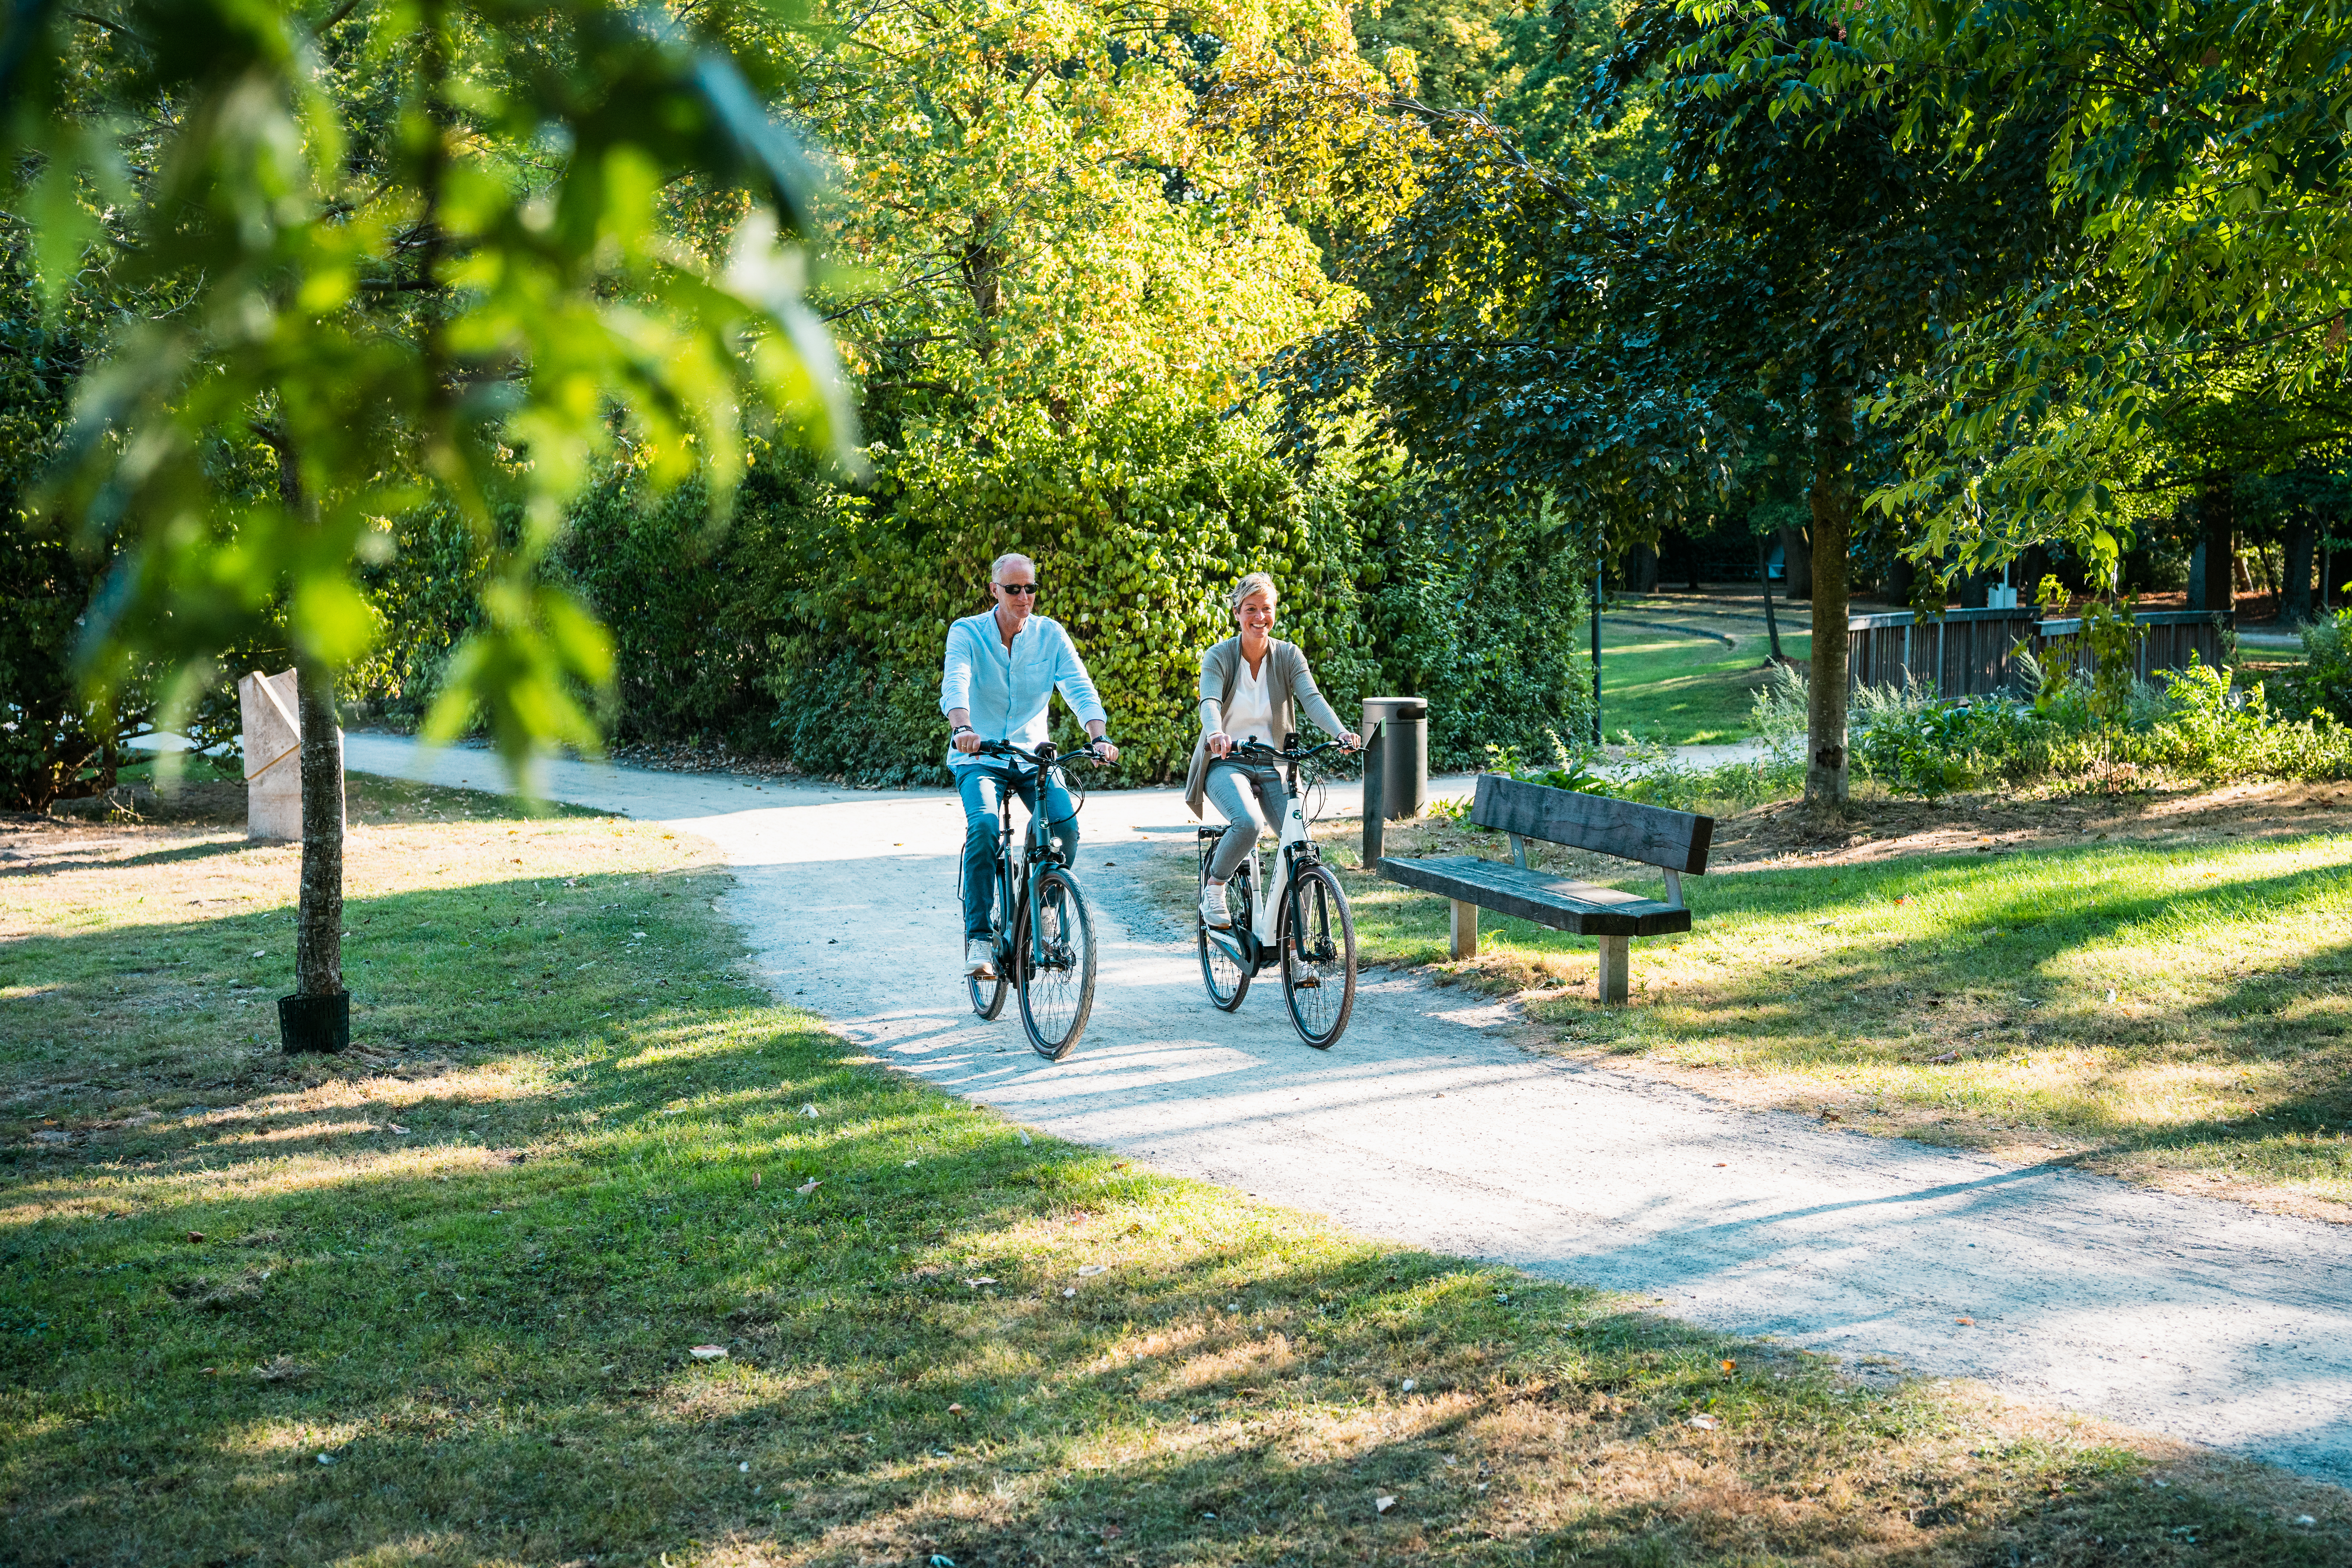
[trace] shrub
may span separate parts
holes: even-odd
[[[41,812],[56,802],[95,796],[113,787],[122,768],[144,758],[127,743],[151,729],[160,703],[152,682],[131,671],[110,710],[88,700],[74,664],[76,644],[93,593],[105,576],[110,558],[79,547],[63,519],[37,501],[40,476],[57,450],[69,414],[70,389],[91,343],[102,341],[121,301],[73,289],[54,321],[44,321],[23,269],[26,247],[7,243],[9,220],[0,216],[0,602],[7,606],[0,617],[0,810]],[[178,691],[179,725],[202,745],[228,750],[236,729],[235,689],[226,679]],[[224,663],[235,670],[267,656],[248,648],[224,650]]]
[[[1941,701],[1927,689],[1864,689],[1856,693],[1854,754],[1864,773],[1894,792],[1928,796],[1990,784],[2084,777],[2120,767],[2180,773],[2216,783],[2251,777],[2337,778],[2352,775],[2352,731],[2326,713],[2298,721],[2273,712],[2259,682],[2242,693],[2233,690],[2228,671],[2192,660],[2188,668],[2170,673],[2160,687],[2144,681],[2106,687],[2073,679],[2037,680],[2038,668],[2027,666],[2030,699],[2002,696]]]
[[[1117,777],[1130,782],[1181,775],[1195,739],[1198,657],[1232,628],[1222,601],[1226,584],[1252,569],[1272,572],[1283,592],[1280,635],[1301,644],[1332,704],[1350,721],[1361,697],[1385,691],[1432,695],[1431,763],[1441,771],[1473,764],[1489,741],[1525,745],[1580,712],[1575,660],[1576,595],[1555,592],[1557,542],[1531,531],[1491,531],[1474,543],[1427,524],[1428,492],[1387,454],[1338,446],[1303,479],[1276,461],[1255,425],[1177,398],[1137,398],[1099,422],[1063,431],[1043,416],[999,425],[984,445],[944,426],[914,430],[908,449],[881,454],[873,492],[800,515],[793,555],[824,564],[807,584],[789,588],[763,682],[778,701],[775,741],[803,768],[881,784],[943,778],[944,731],[935,707],[940,662],[950,621],[984,609],[987,565],[1006,550],[1031,554],[1045,586],[1039,610],[1064,622],[1087,660],[1126,753]]]
[[[1489,744],[1486,748],[1486,770],[1513,779],[1575,792],[1605,796],[1617,793],[1610,780],[1591,769],[1591,754],[1572,752],[1555,731],[1545,731],[1553,758],[1552,767],[1536,768],[1524,761],[1517,748]]]
[[[864,492],[845,492],[800,461],[761,448],[724,529],[710,527],[703,493],[691,484],[655,499],[624,464],[583,496],[546,570],[584,596],[613,631],[617,659],[612,731],[622,742],[699,740],[786,756],[803,771],[875,785],[945,782],[937,679],[948,624],[985,608],[988,563],[1008,549],[1035,557],[1046,592],[1038,607],[1068,626],[1103,694],[1126,756],[1117,776],[1127,783],[1178,774],[1191,755],[1199,653],[1231,630],[1221,595],[1242,572],[1270,570],[1283,588],[1281,634],[1305,647],[1326,694],[1351,722],[1360,698],[1381,692],[1430,695],[1432,765],[1446,771],[1476,764],[1489,742],[1528,748],[1586,722],[1580,595],[1560,566],[1565,536],[1515,527],[1449,528],[1441,499],[1391,451],[1337,441],[1302,476],[1275,459],[1255,424],[1172,394],[1134,397],[1100,420],[1057,428],[1041,410],[996,422],[984,440],[961,425],[913,426],[874,452],[875,480]],[[430,705],[449,651],[470,627],[486,550],[456,521],[429,510],[394,521],[394,552],[367,580],[386,635],[355,683],[380,718],[411,723]]]
[[[1981,763],[1976,753],[1974,729],[1980,715],[1970,704],[1937,701],[1931,687],[1921,684],[1857,687],[1849,707],[1852,758],[1864,775],[1896,791],[1934,798],[1977,783]]]
[[[2281,679],[2282,706],[2300,714],[2327,714],[2341,721],[2352,721],[2352,608],[2344,608],[2328,618],[2305,624],[2300,634],[2305,658],[2303,667]]]
[[[775,738],[803,767],[877,784],[944,779],[945,731],[936,708],[940,668],[950,622],[986,608],[989,563],[1008,550],[1034,557],[1044,589],[1037,606],[1068,629],[1106,701],[1129,777],[1164,778],[1190,759],[1199,651],[1226,632],[1220,592],[1230,579],[1254,568],[1271,571],[1283,588],[1282,635],[1302,643],[1336,704],[1360,692],[1364,675],[1344,518],[1309,519],[1297,487],[1248,433],[1219,421],[1210,410],[1139,399],[1102,423],[1058,431],[1042,412],[1000,424],[984,445],[944,426],[913,431],[908,449],[880,454],[873,492],[793,518],[793,553],[817,568],[783,586],[762,682],[780,705]],[[825,709],[862,705],[867,711],[828,715]]]
[[[2168,710],[2130,748],[2135,759],[2218,781],[2251,776],[2338,779],[2352,775],[2352,731],[2326,712],[2304,720],[2289,720],[2270,710],[2263,684],[2257,682],[2241,697],[2232,691],[2227,671],[2201,665],[2193,658],[2189,668],[2172,674],[2166,687]]]

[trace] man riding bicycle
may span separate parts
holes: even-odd
[[[955,773],[968,826],[962,861],[966,974],[983,979],[995,978],[990,921],[996,899],[997,819],[1005,789],[1012,788],[1033,816],[1040,809],[1035,773],[979,757],[983,745],[993,741],[1030,749],[1046,738],[1048,706],[1057,687],[1093,740],[1091,750],[1106,763],[1117,761],[1118,751],[1105,736],[1108,714],[1067,632],[1055,619],[1033,614],[1039,585],[1034,563],[1025,555],[1007,552],[991,567],[992,609],[951,623],[946,647],[940,707],[951,727],[948,762]],[[1076,806],[1059,783],[1048,783],[1044,804],[1051,834],[1066,860],[1074,863],[1078,836]]]

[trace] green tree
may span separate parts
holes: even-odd
[[[816,444],[845,437],[825,339],[796,297],[808,199],[801,158],[730,55],[662,15],[577,0],[549,5],[468,0],[307,14],[286,3],[130,0],[97,12],[29,0],[0,35],[0,100],[44,293],[58,301],[79,272],[100,268],[173,304],[125,325],[83,374],[50,500],[110,564],[85,625],[80,664],[94,690],[114,695],[150,663],[178,672],[166,696],[184,704],[220,652],[247,637],[281,629],[300,675],[305,828],[297,980],[302,996],[341,995],[341,805],[334,681],[377,637],[359,574],[389,543],[388,518],[444,504],[485,541],[480,624],[456,654],[435,721],[447,734],[478,708],[514,765],[551,741],[596,743],[580,692],[609,679],[609,640],[589,615],[536,572],[595,460],[629,429],[663,482],[705,471],[722,498],[740,472],[743,430],[769,421]],[[698,188],[743,191],[725,266],[712,265],[665,231],[665,205]],[[509,538],[495,528],[502,507],[520,524]]]
[[[1391,105],[1429,130],[1415,200],[1404,214],[1359,244],[1348,274],[1372,302],[1360,321],[1323,338],[1285,367],[1290,384],[1309,399],[1370,395],[1426,462],[1500,508],[1542,506],[1619,539],[1640,539],[1732,478],[1734,459],[1765,417],[1802,447],[1816,626],[1843,625],[1860,448],[1857,405],[1922,344],[1930,321],[2013,276],[2049,232],[2023,195],[2037,194],[2044,146],[2020,132],[1966,165],[1906,153],[1898,142],[1902,110],[1875,88],[1833,95],[1810,85],[1816,60],[1846,47],[1840,14],[1805,1],[1724,8],[1668,1],[1635,8],[1596,101],[1604,112],[1640,107],[1658,121],[1666,176],[1654,207],[1611,209],[1580,154],[1543,166],[1485,117]],[[1831,634],[1815,640],[1807,796],[1839,803],[1847,795],[1844,639]]]
[[[2006,285],[2051,244],[2054,232],[2037,197],[2051,126],[2024,114],[1968,162],[1917,150],[1904,130],[1917,118],[1901,80],[1838,89],[1822,61],[1843,59],[1853,47],[1843,6],[1758,0],[1734,8],[1665,0],[1636,7],[1609,79],[1617,90],[1656,75],[1652,100],[1669,125],[1666,264],[1617,316],[1627,347],[1681,356],[1710,397],[1727,398],[1744,382],[1787,412],[1807,443],[1813,639],[1810,689],[1807,799],[1842,803],[1849,790],[1844,626],[1860,465],[1859,404],[1924,348],[1936,321]]]
[[[1889,96],[1900,82],[1906,144],[1967,163],[2026,122],[2055,121],[2042,201],[2068,216],[2069,233],[2011,286],[1952,319],[1928,354],[1895,381],[1885,410],[1913,432],[1904,473],[1873,498],[1874,506],[1913,512],[1957,553],[1994,560],[2048,538],[2112,561],[2156,491],[2174,489],[2198,450],[2263,468],[2293,448],[2341,437],[2314,423],[2343,397],[2352,221],[2340,192],[2351,137],[2342,109],[2352,93],[2352,10],[2338,3],[2287,9],[2241,0],[2179,6],[2129,0],[2032,5],[1885,0],[1853,11],[1854,47],[1818,62],[1811,84],[1824,91]],[[2231,472],[2207,465],[2192,474],[2210,558],[2226,563]]]
[[[1046,0],[1016,8],[977,0],[932,6],[831,6],[774,41],[792,62],[784,100],[830,152],[835,188],[818,205],[835,253],[858,268],[819,294],[885,439],[945,425],[984,445],[999,421],[1021,426],[1035,408],[1066,431],[1107,415],[1132,396],[1173,387],[1229,403],[1253,363],[1339,316],[1348,299],[1324,270],[1316,245],[1255,148],[1202,116],[1202,98],[1225,76],[1267,58],[1362,75],[1339,12],[1294,0],[1243,0],[1201,16],[1139,10],[1123,0]]]
[[[1247,84],[1273,76],[1353,90],[1375,82],[1337,10],[1285,0],[1246,0],[1207,13],[1153,13],[1097,0],[1050,0],[1041,5],[826,9],[810,33],[776,36],[794,67],[785,100],[837,164],[833,195],[819,205],[834,253],[856,264],[816,296],[842,341],[871,441],[872,485],[856,496],[776,495],[769,684],[780,707],[776,740],[803,767],[880,782],[930,781],[944,752],[936,704],[938,662],[949,619],[979,610],[988,561],[1012,548],[1038,558],[1048,613],[1069,626],[1104,690],[1132,776],[1158,777],[1189,753],[1194,660],[1223,627],[1216,590],[1241,571],[1266,567],[1286,583],[1286,625],[1323,660],[1326,682],[1351,689],[1354,535],[1267,456],[1263,428],[1243,410],[1255,366],[1288,343],[1343,319],[1353,296],[1325,269],[1315,230],[1337,206],[1371,196],[1360,164],[1291,154],[1230,111]]]

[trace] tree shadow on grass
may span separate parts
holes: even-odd
[[[82,853],[50,855],[32,863],[0,866],[0,887],[11,881],[24,881],[64,870],[184,866],[259,848],[288,848],[295,846],[271,841],[250,841],[241,838],[217,838],[124,856],[100,853],[96,847]]]
[[[1691,937],[1636,945],[1636,979],[1643,958],[1715,939],[1737,941],[1750,929],[1821,915],[1800,932],[1822,947],[1793,967],[1759,962],[1717,982],[1708,1006],[1763,1010],[1750,1024],[1770,1025],[1803,1012],[1798,1005],[1875,993],[1856,1005],[1850,1025],[1895,1021],[1871,1009],[1911,1003],[1890,1000],[1890,990],[1922,994],[1930,1007],[1945,996],[1999,983],[2024,1002],[2045,1000],[2055,989],[2054,968],[2083,950],[2123,937],[2184,941],[2229,924],[2292,919],[2294,910],[2340,893],[2347,866],[2341,862],[2290,871],[2218,878],[2193,889],[2153,893],[2123,879],[2084,879],[2057,889],[1986,884],[1987,867],[1961,856],[1742,874],[1692,892],[1696,926]],[[1591,942],[1516,920],[1494,920],[1495,933],[1531,951],[1591,951]],[[2311,953],[2264,982],[2273,990],[2352,971],[2339,952]],[[2189,1011],[2186,1020],[2227,1028],[2245,1008],[2233,995]],[[2059,849],[2038,853],[2032,859],[2063,868],[2106,850]],[[1905,904],[1956,904],[1952,912],[1926,921],[1898,908]],[[1413,930],[1440,919],[1443,900],[1427,900]],[[1592,1016],[1641,1023],[1645,1008]],[[1643,999],[1650,1004],[1685,1000],[1654,993]]]
[[[1452,1259],[1369,1247],[1039,1140],[840,1061],[830,1041],[798,1034],[736,1045],[740,1080],[816,1096],[845,1126],[768,1137],[748,1118],[711,1119],[698,1138],[665,1125],[643,1079],[596,1103],[642,1105],[592,1147],[530,1166],[434,1179],[355,1173],[343,1186],[39,1226],[40,1297],[47,1331],[11,1335],[11,1513],[26,1562],[641,1560],[721,1542],[822,1562],[1088,1563],[1368,1558],[1475,1562],[1937,1561],[2018,1508],[1964,1467],[1934,1476],[1888,1463],[1889,1433],[1935,1422],[1933,1397],[1914,1390],[1855,1397],[1819,1364]],[[801,1166],[833,1173],[813,1194],[771,1196],[749,1176]],[[961,1142],[909,1168],[909,1139]],[[1848,1482],[1834,1507],[1811,1494],[1822,1475]],[[222,1288],[224,1250],[249,1289]],[[1126,1249],[1102,1276],[1076,1269]]]
[[[2062,1455],[1943,1523],[1889,1522],[1941,1460],[1910,1436],[1939,1420],[1931,1391],[1853,1393],[1823,1363],[1658,1320],[1578,1289],[1350,1238],[1322,1225],[1043,1138],[853,1058],[842,1043],[724,979],[709,921],[659,909],[659,879],[580,879],[563,926],[610,919],[605,949],[644,929],[648,948],[628,973],[566,969],[561,996],[481,991],[497,1046],[318,1064],[142,1127],[99,1129],[7,1172],[0,1194],[0,1414],[12,1556],[28,1563],[758,1561],[1034,1563],[1299,1561],[1939,1561],[2019,1512]],[[504,949],[439,940],[377,1005],[446,1009]],[[459,929],[483,888],[368,900],[383,918]],[[76,1039],[90,1075],[121,1072],[126,1040],[94,1028]],[[140,952],[153,927],[45,940]],[[1827,1473],[1864,1504],[1831,1507],[1807,1489]]]

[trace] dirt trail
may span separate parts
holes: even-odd
[[[1086,807],[1080,871],[1093,897],[1103,958],[1095,1018],[1074,1058],[1055,1067],[1028,1051],[1013,1012],[982,1024],[963,1005],[953,893],[961,816],[944,792],[857,792],[784,782],[557,764],[548,785],[560,799],[673,824],[719,842],[740,878],[724,910],[741,924],[777,994],[819,1013],[884,1060],[1037,1127],[1334,1217],[1369,1234],[1647,1295],[1684,1318],[1849,1356],[1864,1368],[1979,1378],[1998,1388],[2352,1483],[2352,1230],[2134,1188],[2055,1166],[2007,1167],[1977,1156],[1824,1129],[1788,1115],[1743,1111],[1673,1086],[1528,1054],[1511,1043],[1509,1011],[1387,973],[1367,977],[1348,1037],[1328,1056],[1299,1044],[1270,984],[1228,1017],[1205,1001],[1190,942],[1121,869],[1134,856],[1189,851],[1193,825],[1173,790],[1100,793]],[[348,762],[357,771],[498,789],[498,765],[480,751],[428,754],[395,737],[352,735]]]

